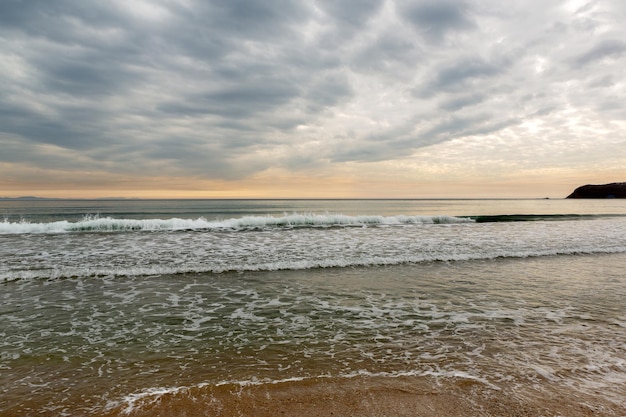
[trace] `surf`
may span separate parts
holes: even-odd
[[[222,220],[208,220],[202,216],[195,219],[174,218],[162,219],[132,219],[109,217],[102,217],[98,215],[86,215],[81,220],[74,222],[64,220],[51,222],[30,222],[26,221],[14,222],[6,220],[0,223],[0,234],[36,234],[59,233],[100,232],[166,231],[188,231],[195,230],[218,231],[261,230],[279,228],[312,228],[385,226],[419,224],[448,224],[471,223],[475,221],[469,218],[442,215],[436,216],[409,216],[405,215],[391,216],[370,215],[354,216],[338,214],[304,214],[294,213],[276,217],[272,216],[246,216],[238,218],[230,218]]]

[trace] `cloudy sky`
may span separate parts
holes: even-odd
[[[465,0],[210,0],[4,0],[0,2],[0,196],[107,197],[564,197],[578,184],[626,181],[626,4],[621,0]]]

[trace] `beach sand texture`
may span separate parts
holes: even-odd
[[[508,416],[624,416],[626,410],[595,395],[583,398],[578,394],[552,390],[549,385],[530,387],[523,392],[506,392],[485,388],[483,384],[474,380],[461,378],[452,383],[440,384],[428,378],[405,377],[387,378],[356,377],[348,379],[320,379],[248,386],[228,385],[217,387],[191,388],[174,393],[143,397],[134,402],[111,410],[104,416],[111,417],[123,415],[136,417],[195,416],[254,416],[258,417],[283,416],[411,416],[415,417]]]

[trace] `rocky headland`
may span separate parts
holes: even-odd
[[[575,189],[567,198],[580,198],[595,199],[618,198],[626,198],[626,182],[622,182],[618,183],[595,185],[590,184],[581,186]]]

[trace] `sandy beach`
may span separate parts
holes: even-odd
[[[105,416],[110,417],[123,415],[140,417],[157,416],[253,416],[260,417],[281,416],[410,416],[414,417],[509,416],[623,416],[626,409],[602,400],[601,392],[582,397],[578,394],[552,390],[548,383],[540,386],[529,387],[523,392],[509,392],[487,388],[479,382],[469,379],[459,378],[452,383],[439,384],[434,379],[413,377],[387,378],[356,377],[348,379],[316,379],[304,381],[256,385],[246,387],[230,385],[187,389],[170,394],[149,395],[111,409]]]

